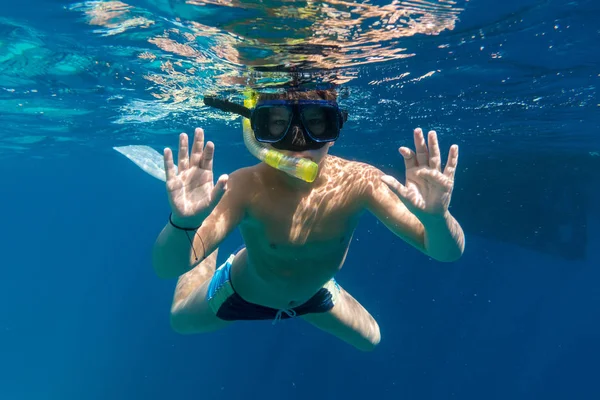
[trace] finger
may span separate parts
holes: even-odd
[[[186,133],[181,133],[179,139],[178,165],[179,172],[181,172],[187,169],[189,165],[188,144],[188,137]]]
[[[215,186],[217,189],[218,190],[226,191],[227,189],[227,185],[229,176],[226,174],[224,174],[220,176]]]
[[[382,175],[381,179],[397,196],[401,198],[401,199],[406,198],[408,189],[393,177],[389,175]]]
[[[429,158],[429,154],[421,128],[416,128],[414,131],[414,139],[417,158],[417,164],[420,166],[425,166],[429,165],[428,162]]]
[[[165,148],[164,151],[164,167],[166,176],[166,180],[168,181],[174,177],[175,177],[177,173],[173,162],[173,156],[172,152],[170,148]]]
[[[400,147],[399,150],[400,153],[404,159],[405,163],[405,167],[407,170],[411,168],[413,168],[417,166],[416,154],[410,149],[406,147]]]
[[[452,145],[450,149],[447,163],[444,170],[444,175],[453,181],[454,181],[455,173],[457,167],[459,150],[457,145]]]
[[[214,150],[214,143],[210,141],[207,143],[203,153],[202,159],[200,163],[200,168],[208,170],[212,170],[213,166]]]
[[[416,172],[416,176],[425,180],[431,184],[434,185],[442,186],[447,189],[451,189],[453,184],[452,180],[440,172],[436,170],[427,170],[423,169]]]
[[[215,208],[218,203],[226,191],[227,189],[228,175],[224,175],[220,176],[212,191],[211,198],[211,208]]]
[[[191,166],[199,166],[202,158],[204,143],[204,131],[200,128],[196,128],[194,133],[194,137],[193,144],[191,152],[190,163]]]
[[[434,169],[441,172],[441,161],[440,150],[437,136],[436,132],[432,130],[428,134],[429,161],[429,167]]]

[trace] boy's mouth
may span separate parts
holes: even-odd
[[[308,160],[314,161],[314,157],[312,156],[310,151],[300,151],[302,152],[287,150],[283,150],[282,153],[288,156],[296,158],[301,158],[310,159]]]
[[[314,161],[314,159],[311,155],[303,153],[290,153],[290,156],[296,158],[301,158],[310,159],[308,160]]]

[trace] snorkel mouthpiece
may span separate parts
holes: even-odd
[[[261,143],[257,141],[252,130],[250,120],[251,110],[255,105],[257,101],[257,95],[255,91],[249,90],[245,90],[245,95],[244,106],[239,105],[228,101],[209,96],[204,97],[205,104],[225,111],[235,113],[244,117],[243,122],[243,140],[249,152],[257,158],[270,166],[297,178],[310,183],[314,181],[318,173],[318,165],[309,159],[289,156],[275,150],[268,148]]]

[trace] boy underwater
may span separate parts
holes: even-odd
[[[327,153],[337,138],[348,114],[338,108],[335,90],[293,90],[277,94],[258,94],[251,108],[208,97],[205,104],[245,116],[245,132],[255,148],[300,164],[305,162],[316,167],[310,179],[302,180],[263,162],[220,177],[213,183],[213,166],[214,144],[209,141],[204,146],[204,131],[196,127],[190,154],[187,134],[180,134],[177,169],[170,148],[163,149],[168,198],[172,212],[153,247],[153,268],[158,276],[165,279],[178,277],[170,316],[173,329],[182,334],[211,332],[229,325],[234,320],[277,320],[299,317],[363,351],[372,350],[381,340],[379,326],[370,313],[335,281],[335,275],[342,268],[359,216],[368,210],[392,232],[433,259],[444,262],[456,261],[464,252],[464,235],[460,226],[448,210],[458,158],[458,146],[451,146],[447,163],[443,171],[437,137],[434,131],[429,132],[427,144],[420,128],[414,131],[415,151],[405,147],[399,149],[406,166],[406,185],[369,164],[345,160]],[[215,271],[219,244],[238,226],[245,244]]]

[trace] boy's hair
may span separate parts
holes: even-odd
[[[317,90],[295,90],[291,89],[281,93],[259,93],[258,97],[258,101],[271,100],[320,100],[337,101],[337,92],[335,89]]]

